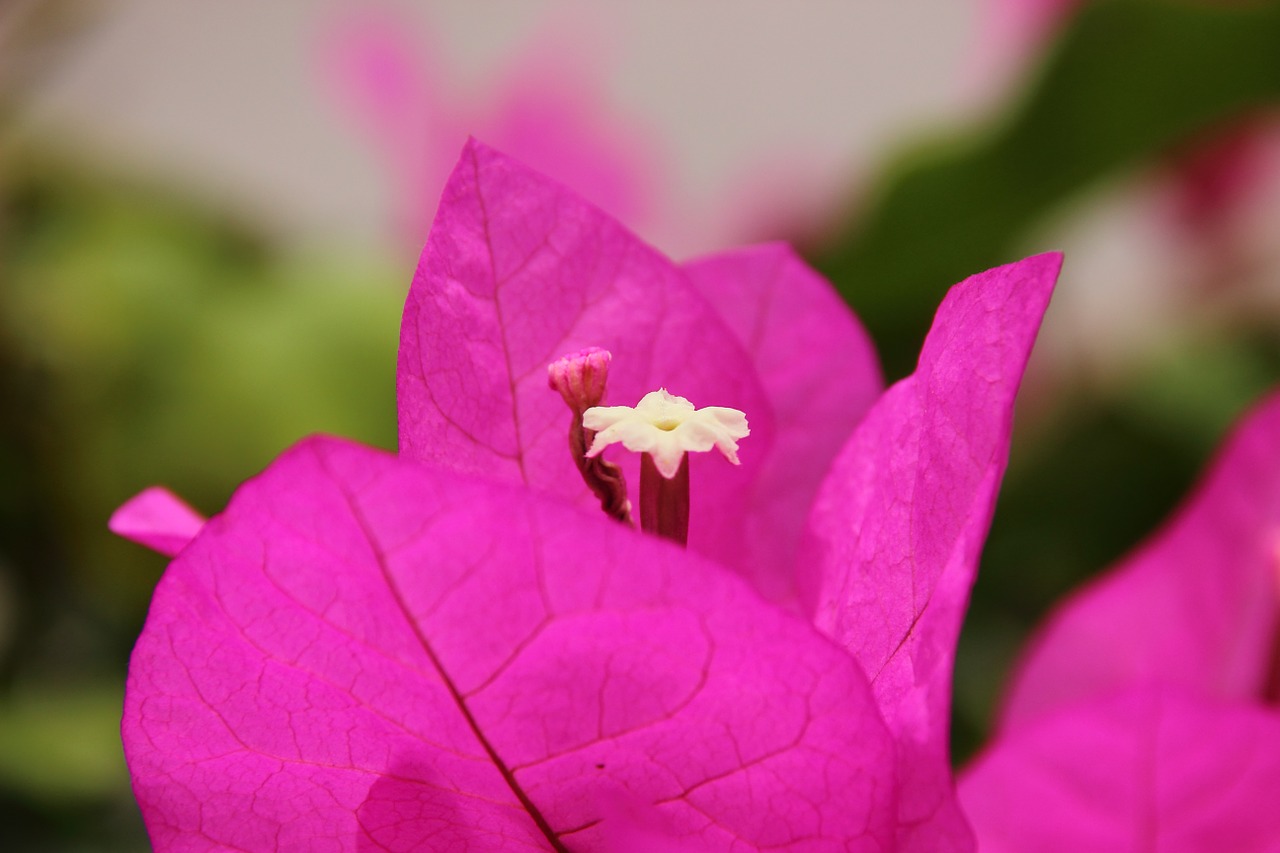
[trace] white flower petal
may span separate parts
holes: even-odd
[[[619,406],[589,408],[583,415],[583,427],[597,432],[587,456],[594,457],[610,444],[619,443],[633,452],[648,453],[653,457],[657,468],[668,480],[677,474],[684,452],[704,452],[716,447],[732,464],[738,464],[736,439],[750,435],[747,419],[741,411],[724,407],[695,408],[687,399],[671,394],[664,387],[643,397],[635,408]]]
[[[650,454],[659,473],[665,478],[669,480],[675,477],[678,472],[685,455],[685,448],[681,447],[678,441],[669,438],[674,433],[667,433],[657,444]]]
[[[583,415],[583,428],[599,431],[607,428],[618,422],[632,419],[635,413],[634,409],[624,406],[612,406],[608,407],[593,407],[586,410]]]

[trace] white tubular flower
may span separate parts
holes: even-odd
[[[584,412],[582,426],[596,433],[586,457],[595,457],[611,444],[620,443],[630,451],[650,454],[658,470],[665,479],[676,477],[686,451],[706,452],[715,447],[733,464],[739,464],[736,440],[749,435],[748,422],[743,412],[727,407],[709,407],[697,409],[685,398],[673,395],[663,388],[645,395],[635,408],[623,406],[593,407]]]

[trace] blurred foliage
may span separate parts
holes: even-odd
[[[392,449],[395,445],[394,364],[405,273],[365,260],[280,255],[247,225],[235,224],[157,191],[67,166],[54,159],[10,152],[3,196],[4,263],[0,276],[0,597],[0,660],[0,728],[0,788],[13,793],[28,816],[49,812],[53,824],[75,834],[81,812],[132,810],[118,745],[119,689],[105,702],[99,685],[104,675],[119,681],[163,560],[108,535],[105,520],[123,500],[151,483],[166,483],[207,513],[223,506],[233,488],[290,443],[311,432],[331,432]],[[33,711],[59,703],[43,700],[55,687],[64,714]],[[138,847],[136,814],[122,825]],[[84,751],[79,765],[68,757],[76,748]],[[101,746],[111,750],[106,771]]]
[[[119,766],[123,756],[119,742],[117,717],[123,701],[123,685],[116,682],[105,684],[82,684],[73,689],[46,688],[20,691],[0,716],[0,784],[11,790],[21,790],[34,799],[55,804],[66,799],[93,797],[118,785]],[[67,738],[69,732],[77,733],[77,737]]]
[[[1280,104],[1280,3],[1215,5],[1164,0],[1109,0],[1088,4],[1063,33],[1022,98],[989,124],[957,138],[948,135],[904,153],[887,166],[862,200],[859,214],[826,246],[811,251],[811,257],[848,299],[880,345],[888,376],[909,374],[935,308],[948,286],[973,273],[1052,246],[1026,246],[1035,228],[1061,203],[1106,178],[1154,162],[1188,140],[1241,115]]]
[[[101,565],[104,521],[121,499],[156,481],[170,485],[208,512],[224,505],[231,488],[293,441],[312,432],[330,432],[394,448],[394,367],[404,275],[366,263],[341,263],[335,259],[277,257],[247,231],[153,193],[28,159],[17,169],[6,195],[7,252],[0,347],[5,363],[5,431],[18,439],[5,445],[23,452],[5,459],[7,482],[27,481],[33,491],[57,494],[57,541],[44,543],[37,553],[62,553],[68,565],[84,568],[93,597],[136,599],[123,564]],[[4,495],[5,509],[21,514],[29,509],[22,493]],[[121,613],[135,624],[137,611]]]

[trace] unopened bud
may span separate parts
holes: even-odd
[[[603,400],[611,354],[605,349],[590,347],[562,357],[548,365],[549,387],[560,394],[572,412],[569,428],[568,442],[571,455],[585,483],[600,501],[602,509],[610,517],[631,525],[631,507],[621,468],[600,458],[587,458],[586,452],[596,435],[583,426],[582,418],[585,411],[599,405]]]
[[[590,347],[575,353],[561,357],[548,366],[549,386],[560,394],[570,409],[579,415],[589,408],[599,406],[604,396],[609,366],[612,357],[609,351],[596,347]]]

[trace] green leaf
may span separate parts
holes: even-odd
[[[31,685],[0,706],[0,789],[21,791],[27,796],[46,802],[82,798],[107,798],[127,791],[129,783],[118,735],[124,688],[119,684],[80,683],[72,686]]]

